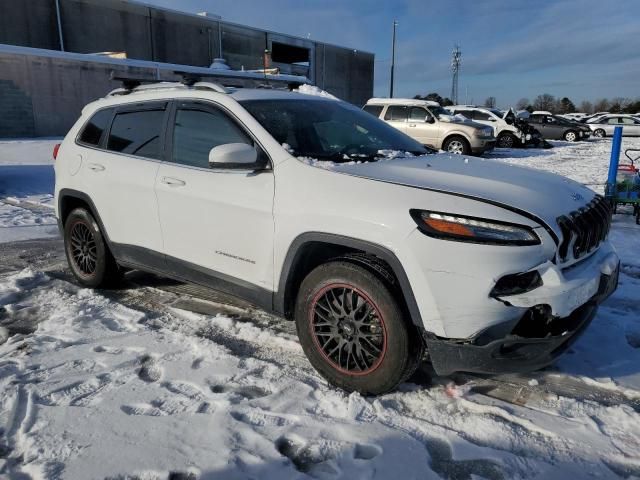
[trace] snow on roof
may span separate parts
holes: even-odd
[[[418,106],[441,106],[438,102],[426,100],[413,99],[393,98],[372,98],[367,101],[367,105],[388,105],[392,104],[395,105]]]

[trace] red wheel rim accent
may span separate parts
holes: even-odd
[[[318,351],[327,363],[340,373],[351,376],[360,376],[370,374],[378,368],[384,359],[387,348],[387,334],[385,322],[377,305],[361,290],[351,285],[342,283],[331,283],[317,292],[311,302],[308,321],[310,334]]]

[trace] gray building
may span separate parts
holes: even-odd
[[[0,0],[0,137],[63,135],[73,123],[86,103],[105,94],[118,85],[108,79],[112,70],[120,74],[155,76],[162,79],[171,78],[171,71],[178,69],[204,72],[216,58],[224,58],[232,70],[262,69],[266,62],[282,74],[302,75],[321,88],[356,105],[363,105],[373,92],[374,54],[231,23],[210,15],[195,15],[118,0]],[[117,52],[126,55],[127,61],[94,55],[102,52]]]

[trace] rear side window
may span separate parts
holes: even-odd
[[[154,159],[161,159],[161,137],[162,127],[165,111],[159,110],[130,111],[117,113],[113,121],[107,144],[107,150]]]
[[[398,121],[407,121],[408,113],[408,107],[404,106],[389,106],[385,114],[385,120]]]
[[[102,135],[112,117],[113,109],[105,109],[99,111],[92,116],[88,123],[87,123],[78,137],[78,142],[91,146],[99,146]]]
[[[204,168],[209,168],[209,153],[212,148],[221,145],[233,143],[242,143],[253,145],[253,140],[230,118],[223,112],[219,110],[205,110],[181,108],[176,111],[175,127],[174,128],[172,161],[179,164]]]
[[[383,109],[383,106],[379,105],[364,105],[363,110],[371,114],[376,117],[379,117]]]

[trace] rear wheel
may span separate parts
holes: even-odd
[[[471,150],[470,146],[468,142],[465,138],[458,136],[454,136],[449,138],[444,142],[443,146],[443,150],[451,154],[467,155],[471,155]]]
[[[572,130],[568,130],[570,131],[565,132],[564,137],[565,140],[569,142],[574,142],[578,140],[578,133]]]
[[[317,267],[302,282],[296,304],[295,316],[298,334],[302,347],[310,362],[331,384],[348,391],[357,391],[363,394],[381,394],[392,390],[415,371],[422,354],[422,343],[417,332],[405,322],[402,310],[390,290],[380,278],[361,266],[338,260]]]
[[[598,138],[602,138],[606,137],[606,132],[602,129],[596,129],[594,132],[594,136]]]
[[[107,246],[103,236],[93,216],[85,208],[77,208],[70,213],[65,222],[64,235],[65,251],[70,269],[77,280],[83,287],[97,288],[111,286],[117,283],[121,278],[122,273]]]
[[[498,137],[497,142],[498,147],[503,148],[513,148],[517,141],[517,139],[514,134],[508,133],[503,133]]]

